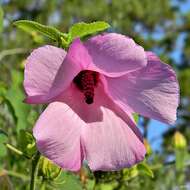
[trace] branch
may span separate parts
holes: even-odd
[[[0,62],[4,57],[17,54],[24,54],[28,52],[28,49],[22,48],[17,48],[13,49],[3,50],[0,54]]]

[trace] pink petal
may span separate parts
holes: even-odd
[[[133,111],[148,117],[168,123],[173,123],[176,119],[176,110],[178,105],[179,93],[179,88],[175,73],[169,65],[162,63],[156,55],[150,52],[147,52],[148,63],[147,67],[144,68],[138,71],[133,72],[119,78],[107,78],[108,84],[108,90],[115,102],[123,108],[128,110],[129,108]]]
[[[40,69],[40,73],[42,76],[47,78],[46,80],[50,82],[50,89],[49,87],[47,92],[47,90],[39,96],[39,94],[35,94],[29,97],[27,97],[26,102],[29,103],[48,103],[56,100],[56,97],[60,95],[71,83],[76,75],[82,70],[84,70],[88,67],[91,62],[91,58],[88,56],[88,52],[87,51],[82,44],[79,39],[76,39],[71,45],[65,58],[60,65],[59,70],[57,70],[56,75],[55,77],[54,75],[53,81],[49,80],[46,75],[45,77],[44,74]],[[57,57],[57,56],[56,52],[55,54],[50,54],[51,58],[49,62],[48,63],[49,69],[51,69],[51,64],[56,61]],[[44,53],[39,51],[39,53],[42,57],[41,53],[45,56],[49,56]],[[28,78],[28,74],[26,73],[24,78]],[[38,80],[39,76],[35,76],[37,81]],[[35,62],[39,61],[37,56]],[[37,82],[33,85],[38,85],[38,82]],[[38,68],[36,65],[35,70],[36,68],[35,72]],[[31,76],[34,77],[32,74],[31,72]],[[34,65],[32,62],[31,65],[33,64]]]
[[[140,161],[144,158],[145,151],[142,140],[142,136],[139,131],[134,122],[130,113],[125,113],[116,105],[112,101],[104,91],[104,85],[103,76],[100,76],[101,80],[98,86],[95,90],[94,103],[89,105],[85,103],[83,94],[73,85],[67,90],[66,94],[62,97],[60,97],[60,101],[65,101],[79,117],[82,120],[87,124],[82,127],[82,140],[83,154],[89,163],[91,170],[117,170],[123,167],[128,167]],[[104,149],[107,150],[104,156]]]
[[[118,34],[114,33],[110,33],[108,34],[100,35],[93,37],[90,39],[85,43],[85,47],[87,48],[89,53],[92,58],[93,63],[100,71],[102,73],[106,75],[111,77],[115,77],[120,76],[132,71],[137,70],[147,65],[146,55],[143,48],[135,43],[133,40],[123,35]]]
[[[49,92],[53,82],[58,70],[64,59],[66,55],[66,52],[62,49],[53,46],[47,45],[34,50],[27,59],[26,62],[25,68],[24,87],[27,94],[29,96],[43,95]]]
[[[83,160],[82,155],[80,139],[80,134],[82,126],[86,124],[66,105],[67,104],[56,102],[50,104],[42,114],[38,120],[33,131],[34,136],[36,139],[38,148],[41,153],[54,162],[63,168],[73,171],[77,171],[80,169],[82,160]]]
[[[101,75],[100,76],[100,80],[98,85],[95,89],[94,103],[90,104],[90,105],[85,102],[84,95],[81,91],[80,92],[74,84],[73,84],[59,97],[56,99],[59,101],[66,103],[80,118],[82,120],[86,123],[101,122],[103,119],[103,113],[101,109],[101,107],[106,107],[112,110],[120,117],[126,122],[131,129],[142,142],[143,142],[143,138],[139,130],[136,126],[136,124],[129,110],[127,110],[123,111],[119,106],[115,104],[105,91],[106,85],[105,77]]]
[[[106,84],[104,80],[104,76],[100,75],[100,80],[97,87],[94,90],[95,95],[94,96],[94,102],[91,104],[87,104],[85,101],[84,94],[80,91],[78,89],[75,85],[74,83],[62,94],[58,97],[57,98],[58,101],[66,103],[73,110],[84,122],[88,124],[89,123],[101,121],[103,120],[103,113],[101,109],[102,106],[108,108],[112,110],[120,116],[118,117],[122,117],[127,124],[128,122],[128,124],[134,132],[139,138],[142,142],[142,136],[140,132],[136,127],[136,125],[131,114],[130,114],[129,110],[125,111],[118,107],[107,94],[104,89]]]
[[[108,108],[102,107],[101,109],[103,113],[103,121],[91,123],[83,129],[81,138],[83,146],[84,155],[88,162],[88,164],[91,170],[101,170],[105,171],[114,170],[118,170],[125,167],[129,167],[143,160],[146,152],[143,144],[139,138],[135,134],[127,124],[126,122],[119,117],[112,111]]]
[[[43,154],[63,168],[74,171],[79,170],[84,155],[86,159],[87,159],[92,170],[116,170],[124,167],[128,167],[140,161],[144,158],[145,150],[142,141],[142,137],[138,129],[135,125],[129,113],[125,113],[114,104],[104,91],[104,82],[100,81],[95,91],[94,103],[89,105],[85,103],[83,93],[78,90],[76,86],[73,84],[57,99],[65,103],[52,102],[40,117],[34,129],[34,135],[37,141],[37,145],[41,153]],[[107,150],[104,156],[103,149],[98,148],[101,146],[106,148]],[[101,143],[99,144],[95,144],[95,139]],[[101,162],[96,158],[101,157]]]
[[[83,93],[76,87],[74,83],[72,83],[70,87],[62,94],[56,99],[59,101],[66,103],[80,118],[82,120],[86,123],[96,122],[97,121],[101,121],[103,117],[102,112],[100,108],[100,106],[104,105],[106,102],[107,97],[104,93],[103,86],[104,85],[100,82],[95,90],[94,102],[92,104],[88,104],[85,102],[85,98]]]

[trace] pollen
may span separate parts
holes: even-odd
[[[97,87],[98,82],[99,78],[99,73],[94,71],[86,70],[81,71],[76,77],[75,77],[73,81],[79,90],[84,94],[85,102],[88,104],[92,104],[94,101],[94,88]]]

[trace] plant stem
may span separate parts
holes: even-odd
[[[46,189],[46,185],[44,180],[42,180],[41,186],[40,190],[45,190]]]
[[[14,177],[19,178],[23,181],[25,182],[29,182],[30,181],[30,177],[27,176],[21,173],[20,173],[13,171],[7,170],[3,170],[3,172],[4,172],[8,175]],[[42,180],[36,180],[36,181],[38,184],[39,186],[41,183],[42,188],[41,186],[42,189],[39,190],[45,190],[46,187],[51,188],[53,187],[47,184],[45,184],[45,180],[42,184],[41,181]]]
[[[29,181],[29,177],[21,173],[20,173],[13,171],[8,170],[4,170],[5,173],[10,176],[22,179],[24,181]]]
[[[33,159],[32,160],[32,164],[31,175],[30,186],[30,190],[35,190],[36,186],[36,181],[38,173],[38,169],[40,156],[40,152],[37,152]]]
[[[97,179],[95,179],[94,186],[93,185],[93,190],[96,190],[97,188],[97,183],[98,185]]]
[[[5,146],[10,150],[21,156],[23,156],[27,158],[28,159],[30,159],[28,156],[18,149],[12,145],[8,143],[6,143]]]
[[[6,143],[6,147],[17,154],[22,156],[23,154],[23,152],[17,149],[17,148],[10,144]]]
[[[28,52],[28,50],[24,48],[17,48],[13,49],[10,49],[1,51],[0,56],[0,61],[5,57],[10,55],[19,54],[23,54]]]

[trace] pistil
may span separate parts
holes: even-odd
[[[94,71],[86,70],[81,71],[76,77],[75,77],[73,81],[81,92],[83,92],[85,98],[85,102],[88,104],[92,104],[94,101],[94,88],[97,86],[99,78],[99,73],[98,73]]]

